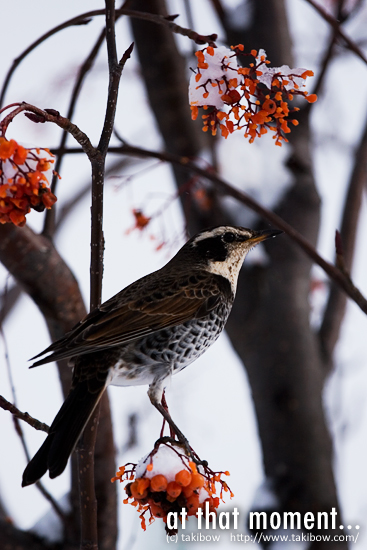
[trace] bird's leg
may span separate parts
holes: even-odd
[[[166,421],[164,418],[163,421],[162,426],[160,434],[160,440],[163,437],[164,431]]]
[[[178,440],[185,448],[189,456],[192,457],[192,451],[189,443],[187,439],[181,431],[174,422],[168,410],[167,404],[164,395],[164,389],[162,388],[161,381],[156,381],[149,386],[148,395],[153,406],[159,411],[170,427],[171,434],[176,435]]]
[[[190,456],[192,455],[191,448],[188,440],[174,422],[171,417],[169,413],[163,406],[161,403],[152,401],[152,403],[155,407],[162,415],[169,425],[171,431],[177,438],[180,443],[183,444],[186,450]]]
[[[163,390],[161,401],[162,406],[164,407],[168,414],[169,414],[168,406],[165,395],[165,390]],[[173,430],[171,425],[169,425],[170,433],[170,437],[174,439],[175,435],[174,430]],[[163,432],[166,420],[165,421],[165,417],[163,420],[163,424],[161,433],[161,437],[163,436]]]

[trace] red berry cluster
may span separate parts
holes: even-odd
[[[203,131],[211,131],[212,135],[216,135],[218,127],[225,138],[236,130],[245,129],[244,135],[252,143],[256,137],[260,137],[269,130],[274,132],[275,144],[281,146],[283,141],[287,142],[285,135],[291,131],[287,123],[298,125],[298,121],[289,115],[298,111],[298,106],[290,110],[289,103],[296,95],[304,97],[309,103],[316,102],[317,96],[306,91],[300,90],[299,79],[305,79],[309,76],[314,76],[311,70],[290,69],[286,66],[269,70],[267,66],[270,62],[266,59],[266,55],[253,49],[250,54],[243,54],[244,45],[231,46],[232,51],[225,55],[221,61],[223,72],[220,78],[211,78],[211,56],[214,60],[215,50],[211,45],[197,52],[198,63],[195,78],[196,90],[202,90],[202,99],[191,101],[192,119],[196,119],[198,115],[198,108],[201,107],[208,112],[202,115],[203,123]],[[248,67],[234,68],[233,58],[240,56],[251,56],[256,60]],[[216,89],[222,103],[222,107],[212,105],[205,102],[213,88]]]
[[[51,170],[54,161],[48,149],[27,149],[20,145],[13,139],[7,140],[3,135],[0,139],[0,223],[12,223],[18,226],[23,226],[26,222],[26,216],[32,208],[38,211],[51,208],[57,199],[50,189],[48,180],[45,173]],[[44,155],[40,156],[42,150]]]
[[[152,462],[148,463],[142,476],[136,477],[136,465],[122,466],[111,481],[128,482],[125,487],[127,498],[122,502],[133,504],[140,513],[142,529],[146,529],[145,513],[150,512],[149,524],[157,518],[161,518],[166,524],[168,512],[181,513],[182,509],[186,510],[187,516],[195,516],[200,508],[205,512],[207,501],[209,512],[215,512],[223,498],[223,491],[230,491],[226,482],[221,479],[222,474],[229,475],[229,472],[214,473],[207,466],[201,467],[202,473],[198,472],[196,464],[192,461],[176,447],[168,446],[182,459],[181,468],[173,475],[171,466],[167,463],[168,473],[164,474],[164,467],[160,467],[161,473],[151,475],[154,464],[154,458],[157,453],[156,449],[149,455]],[[218,481],[221,486],[220,495],[216,496],[216,485]]]

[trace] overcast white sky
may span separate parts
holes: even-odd
[[[263,479],[260,449],[246,374],[224,335],[200,360],[173,379],[167,395],[173,416],[198,453],[209,460],[212,468],[231,471],[230,486],[236,496],[227,508],[239,507],[243,520]],[[133,225],[132,208],[142,207],[149,214],[156,212],[174,193],[170,168],[151,161],[152,171],[141,165],[131,168],[132,179],[119,178],[109,181],[106,190],[104,231],[106,243],[103,295],[106,299],[134,280],[162,266],[183,243],[181,212],[176,202],[143,234],[125,232]],[[366,528],[367,507],[365,466],[367,459],[366,429],[367,349],[366,318],[353,303],[349,303],[341,339],[336,352],[336,370],[326,387],[325,403],[335,441],[335,469],[341,502],[346,522]],[[332,260],[334,232],[337,227],[355,140],[360,134],[366,116],[367,68],[351,54],[346,54],[333,63],[327,79],[325,96],[316,105],[313,120],[315,131],[314,157],[318,188],[323,202],[323,217],[319,248],[322,254]],[[90,50],[101,28],[102,20],[97,19],[86,26],[71,28],[54,37],[22,63],[7,94],[6,103],[25,100],[40,107],[55,108],[65,115],[75,72]],[[28,371],[27,360],[49,344],[48,335],[41,315],[28,297],[24,295],[4,327],[19,408],[46,422],[51,422],[61,403],[61,396],[55,368],[49,365]],[[271,139],[250,145],[234,134],[221,143],[218,153],[223,175],[234,185],[244,184],[239,176],[246,169],[248,190],[270,207],[290,180],[282,165],[287,149],[275,147]],[[39,0],[35,3],[18,0],[2,6],[2,44],[0,75],[1,82],[13,59],[37,37],[57,24],[81,12],[102,7],[102,1],[54,2]],[[2,447],[0,459],[0,489],[13,520],[23,528],[30,528],[48,509],[48,504],[34,487],[20,489],[21,475],[26,462],[9,414],[0,410]],[[123,73],[116,127],[130,143],[158,149],[161,143],[152,119],[139,75],[135,53]],[[137,460],[149,451],[158,435],[162,420],[147,400],[145,387],[111,389],[117,449],[126,441],[127,413],[139,413],[139,446],[118,459],[119,464]],[[56,239],[56,245],[77,276],[87,303],[89,291],[89,199],[85,199],[76,209]],[[302,0],[288,0],[297,65],[316,70],[320,50],[329,35],[329,29]],[[104,51],[98,57],[93,73],[89,75],[74,120],[95,144],[98,140],[104,114],[107,82]],[[165,534],[158,520],[144,533],[140,531],[138,515],[132,507],[120,505],[122,535],[119,547],[150,548],[159,548]],[[19,117],[7,135],[29,145],[56,146],[60,131],[51,125],[36,125]],[[63,165],[58,192],[59,203],[72,196],[89,178],[88,161],[75,155]],[[356,285],[367,295],[367,258],[364,237],[367,233],[367,211],[364,202],[358,237],[358,249],[353,274]],[[216,19],[210,15],[210,1],[201,0],[194,3],[195,30],[204,33],[221,32]],[[45,485],[58,499],[68,490],[67,472],[55,481],[44,478]],[[1,394],[12,400],[2,343],[0,342],[0,368]],[[365,38],[367,11],[365,5],[362,13],[348,29],[356,39]],[[123,53],[132,40],[126,20],[117,25],[119,53]],[[24,430],[31,454],[36,451],[45,436],[25,426]],[[312,296],[315,320],[324,298],[323,290]],[[172,245],[157,252],[155,248],[160,239],[177,236]],[[42,215],[32,212],[29,222],[36,230],[42,227]],[[178,0],[168,2],[171,13],[183,13],[182,3]],[[362,530],[356,549],[364,547],[366,538]],[[178,37],[179,44],[188,49],[188,39]],[[321,271],[315,268],[315,276],[327,280]],[[5,271],[1,268],[1,280],[6,281]],[[194,550],[200,545],[192,543],[190,547]]]

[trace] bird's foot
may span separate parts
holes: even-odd
[[[160,402],[154,398],[157,396],[152,392],[148,392],[148,394],[154,407],[160,412],[163,417],[163,425],[160,434],[160,439],[157,441],[162,441],[164,438],[163,434],[164,432],[165,422],[167,422],[169,426],[170,432],[170,437],[169,439],[182,446],[185,451],[186,455],[194,462],[198,465],[207,466],[207,461],[201,460],[197,454],[190,445],[188,440],[175,423],[172,418],[169,412],[168,407],[165,396],[165,392],[163,391]]]

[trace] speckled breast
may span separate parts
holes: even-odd
[[[134,343],[129,344],[126,348],[121,350],[121,359],[122,363],[118,368],[119,372],[118,376],[126,380],[115,380],[111,383],[123,384],[129,384],[128,378],[136,384],[150,383],[156,375],[162,376],[165,369],[167,375],[178,372],[187,366],[205,352],[212,343],[218,338],[224,327],[231,309],[231,304],[222,301],[208,316],[201,319],[194,319],[181,325],[159,331]]]

